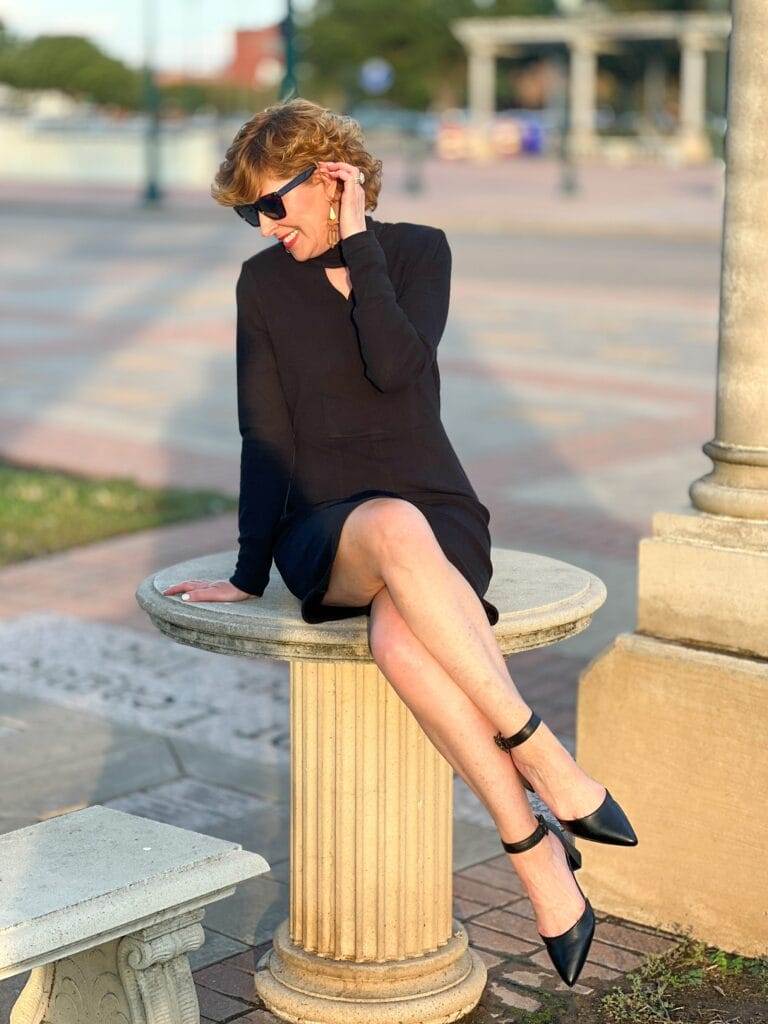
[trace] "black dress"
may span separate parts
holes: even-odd
[[[492,575],[489,511],[479,500],[445,432],[440,415],[440,381],[436,352],[448,315],[452,255],[444,231],[427,225],[380,222],[366,215],[366,227],[313,258],[297,261],[279,241],[244,261],[236,286],[238,418],[242,438],[239,515],[239,556],[231,582],[245,592],[261,596],[268,583],[272,559],[288,589],[301,601],[302,619],[312,623],[370,613],[371,606],[322,605],[345,517],[361,502],[385,494],[408,500],[423,512],[447,558],[461,571],[481,600],[491,625],[498,621],[498,609],[483,597]],[[344,265],[348,266],[353,289],[347,299],[332,285],[323,268]]]

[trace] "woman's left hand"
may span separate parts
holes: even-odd
[[[329,174],[332,178],[343,181],[343,190],[340,203],[339,226],[340,239],[344,239],[355,233],[367,230],[367,226],[365,222],[365,192],[363,186],[358,182],[359,168],[345,162],[318,161],[318,167]]]

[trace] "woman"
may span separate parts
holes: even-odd
[[[263,594],[273,559],[287,587],[301,602],[302,619],[311,623],[366,613],[371,655],[436,747],[490,811],[535,910],[537,927],[563,980],[573,986],[581,970],[594,932],[594,915],[574,877],[580,854],[559,829],[532,811],[523,787],[535,790],[575,835],[622,846],[638,842],[626,817],[605,788],[586,774],[516,691],[492,631],[499,611],[483,597],[491,579],[489,512],[476,495],[442,426],[436,350],[448,315],[451,255],[444,231],[427,225],[379,222],[364,212],[376,208],[382,165],[366,151],[358,123],[301,98],[268,107],[249,120],[237,134],[216,177],[212,195],[277,242],[244,261],[236,287],[238,412],[242,440],[239,555],[233,576],[222,581],[187,580],[164,591],[192,601],[236,601]]]

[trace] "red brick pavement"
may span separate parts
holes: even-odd
[[[532,1012],[541,1006],[540,992],[556,993],[566,999],[607,990],[627,973],[640,965],[647,955],[668,951],[679,941],[676,936],[629,924],[598,913],[594,941],[577,985],[570,990],[558,977],[536,928],[533,910],[507,855],[503,854],[454,873],[454,914],[466,927],[471,945],[488,967],[489,979],[478,1008],[488,1013],[481,1020],[499,1019],[498,1013],[508,1007]],[[272,945],[268,942],[193,973],[204,1021],[256,1024],[276,1024],[278,1018],[268,1012],[255,991],[254,976],[258,960]]]
[[[43,610],[129,627],[157,635],[157,630],[135,600],[135,590],[146,576],[171,564],[223,550],[234,550],[237,517],[232,513],[191,523],[173,524],[154,530],[135,533],[12,565],[0,571],[0,618],[9,618],[26,613]]]

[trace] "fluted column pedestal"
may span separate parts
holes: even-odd
[[[398,1022],[453,1021],[477,1003],[487,980],[485,964],[469,947],[466,929],[452,917],[452,769],[426,737],[416,720],[374,663],[311,661],[291,663],[291,879],[289,920],[280,926],[255,978],[258,993],[271,1010],[287,1020],[338,1024],[392,1022],[392,1000],[399,999]]]

